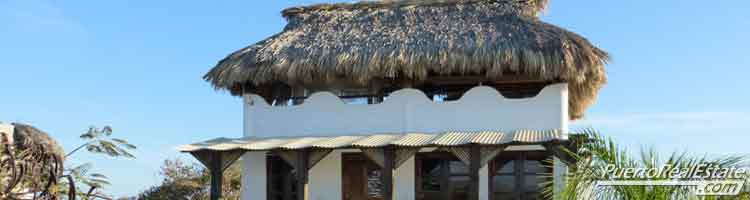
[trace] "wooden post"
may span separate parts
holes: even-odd
[[[298,154],[295,166],[297,178],[297,200],[308,200],[308,172],[309,152],[306,148],[302,150],[298,150]]]
[[[211,200],[217,200],[221,199],[222,185],[223,174],[222,157],[220,152],[211,152],[211,160],[210,164],[209,169],[211,176],[210,199]]]
[[[384,185],[383,192],[384,200],[393,200],[393,190],[394,186],[393,175],[393,171],[395,167],[395,147],[389,146],[384,148],[384,165],[382,171],[383,172],[382,177],[382,181]]]
[[[479,145],[474,144],[470,146],[470,157],[469,174],[470,178],[469,193],[469,200],[479,200],[480,183],[479,178],[479,171],[481,167],[481,151]]]

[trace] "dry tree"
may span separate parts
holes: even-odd
[[[0,199],[18,200],[33,199],[57,199],[57,186],[64,169],[63,162],[64,158],[62,148],[51,138],[45,133],[33,127],[22,124],[12,124],[14,129],[14,134],[0,134]]]

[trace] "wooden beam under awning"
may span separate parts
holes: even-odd
[[[309,149],[296,150],[297,156],[296,161],[294,167],[296,169],[297,187],[297,200],[309,200],[309,186],[308,188],[309,176],[308,174],[309,172],[308,168],[309,164]]]
[[[309,170],[311,169],[319,162],[332,152],[332,149],[306,148],[304,149],[290,150],[286,150],[274,151],[274,153],[291,166],[296,170],[297,188],[298,192],[297,196],[297,200],[309,200]]]
[[[210,189],[209,193],[210,200],[217,200],[221,199],[222,194],[223,172],[243,155],[245,151],[219,151],[206,150],[202,151],[191,152],[191,154],[205,166],[210,171],[211,179]]]
[[[479,190],[480,188],[479,173],[480,169],[493,159],[508,146],[506,145],[491,145],[469,144],[461,147],[453,147],[445,148],[445,150],[451,153],[464,163],[469,166],[469,175],[470,179],[468,192],[469,200],[480,200]]]
[[[407,160],[412,157],[418,152],[419,148],[399,148],[392,145],[374,148],[362,148],[361,150],[363,154],[377,165],[381,167],[382,173],[381,180],[383,184],[383,194],[384,200],[391,200],[395,199],[393,191],[395,185],[393,172],[402,164]]]
[[[558,143],[546,143],[542,145],[544,146],[544,148],[551,154],[559,159],[566,165],[570,167],[574,167],[577,162],[577,158],[575,150],[568,146],[569,145],[565,145]]]

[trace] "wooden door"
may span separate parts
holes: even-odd
[[[376,165],[367,159],[361,154],[344,154],[342,161],[342,194],[343,200],[383,200],[382,196],[381,171]]]

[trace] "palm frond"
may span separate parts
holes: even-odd
[[[726,156],[720,157],[692,156],[684,152],[673,152],[667,157],[663,157],[652,148],[643,148],[637,156],[630,155],[624,148],[617,145],[613,139],[605,137],[592,129],[584,129],[581,133],[591,138],[587,143],[578,143],[578,151],[571,155],[579,159],[566,177],[566,187],[560,196],[566,200],[593,199],[616,200],[645,199],[661,200],[684,199],[696,199],[691,188],[676,186],[619,186],[597,187],[597,181],[610,179],[605,171],[607,165],[614,165],[619,168],[656,168],[666,165],[689,167],[704,163],[714,164],[718,167],[741,167],[747,160],[745,156]],[[545,190],[545,193],[551,193],[551,188]]]

